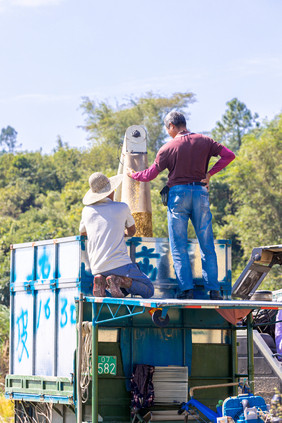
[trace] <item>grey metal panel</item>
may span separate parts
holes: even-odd
[[[162,366],[155,366],[155,370],[154,372],[153,379],[155,394],[155,403],[179,403],[186,402],[188,398],[188,367],[176,366],[160,367]]]

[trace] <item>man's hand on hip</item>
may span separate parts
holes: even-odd
[[[208,173],[206,174],[206,178],[201,180],[200,182],[205,183],[206,185],[207,190],[209,191],[209,183],[211,175]]]

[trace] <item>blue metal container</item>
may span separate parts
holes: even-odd
[[[154,298],[174,298],[177,292],[178,288],[171,255],[170,251],[168,238],[139,238],[130,238],[127,243],[129,247],[130,255],[133,261],[137,263],[142,271],[148,275],[154,284],[155,291]],[[215,247],[218,264],[218,279],[223,295],[227,298],[231,293],[231,240],[215,240]],[[188,250],[195,288],[194,298],[209,298],[205,289],[202,277],[202,270],[200,249],[197,240],[188,239]]]
[[[81,292],[86,295],[92,295],[93,277],[90,270],[87,252],[87,238],[82,236],[72,237],[12,245],[11,250],[11,309],[10,374],[14,375],[66,377],[70,378],[73,371],[73,363],[76,344],[76,325],[75,299]],[[177,290],[177,284],[169,249],[168,238],[128,238],[127,243],[130,256],[151,279],[155,287],[155,298],[174,298]],[[226,296],[231,292],[231,243],[227,241],[215,241],[219,270],[219,280],[222,290]],[[203,283],[201,277],[201,261],[199,247],[195,240],[188,241],[190,258],[198,294],[203,293]]]
[[[91,294],[93,277],[90,272],[84,237],[79,236],[60,239],[21,244],[11,246],[11,335],[10,373],[20,375],[64,376],[69,377],[73,370],[73,356],[76,342],[75,331],[76,316],[74,299],[81,292]]]

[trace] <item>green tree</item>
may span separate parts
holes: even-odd
[[[9,308],[1,303],[0,306],[0,397],[4,386],[5,381],[4,380],[9,368],[9,337],[10,321],[10,317]],[[2,420],[5,421],[6,419],[3,420],[3,414],[1,413]]]
[[[168,97],[164,97],[150,93],[135,99],[131,98],[126,104],[120,105],[113,107],[106,102],[95,102],[86,97],[83,101],[81,105],[83,112],[86,116],[84,128],[88,133],[88,139],[96,144],[100,144],[105,143],[109,145],[117,147],[123,141],[125,130],[130,126],[136,124],[145,126],[149,135],[148,149],[152,151],[157,152],[167,136],[166,132],[163,125],[163,118],[170,110],[175,109],[182,111],[188,107],[188,105],[194,101],[194,94],[190,93],[176,93]]]
[[[254,247],[277,244],[281,243],[282,229],[281,231],[282,210],[281,206],[282,200],[282,113],[270,122],[266,122],[264,127],[259,130],[254,130],[244,137],[244,141],[235,161],[228,174],[228,181],[232,188],[232,200],[236,208],[235,214],[226,217],[228,228],[232,227],[240,241],[243,255],[240,265],[241,270],[245,262],[250,256],[251,252]],[[268,286],[277,289],[281,287],[281,275],[278,271],[272,272],[274,276],[268,276]],[[280,286],[279,286],[277,281],[280,281]]]
[[[82,163],[82,152],[78,149],[74,148],[70,148],[66,145],[59,148],[54,153],[52,157],[52,167],[54,170],[54,174],[58,188],[58,190],[62,190],[68,182],[75,181],[79,179],[82,172],[83,172]]]
[[[10,184],[5,188],[0,188],[0,207],[2,216],[11,216],[17,218],[20,214],[25,212],[31,207],[35,205],[35,200],[38,192],[38,188],[35,184],[30,184],[24,181],[19,180],[14,184]]]
[[[0,157],[0,188],[5,188],[14,185],[18,181],[23,181],[29,184],[36,184],[38,192],[45,192],[49,190],[57,190],[61,187],[56,174],[56,169],[54,165],[52,156],[43,155],[39,152],[32,153],[26,152],[25,153],[19,152],[20,153],[8,154],[8,153]]]
[[[242,261],[242,249],[239,236],[238,235],[234,223],[227,222],[226,216],[230,216],[234,215],[237,208],[237,205],[233,199],[232,192],[232,186],[228,180],[228,175],[234,165],[235,161],[221,172],[212,177],[211,181],[210,198],[212,209],[214,223],[213,227],[216,238],[229,239],[232,241],[232,267],[236,274],[236,270]],[[211,131],[211,135],[216,141],[225,145],[238,154],[244,142],[245,135],[259,126],[257,120],[258,116],[255,112],[254,116],[244,103],[240,102],[236,97],[225,104],[228,106],[221,120],[217,122],[215,128]],[[214,161],[212,159],[211,166]]]
[[[247,133],[253,128],[259,126],[258,118],[258,114],[255,112],[254,116],[244,103],[239,101],[237,98],[233,98],[233,99],[226,103],[227,107],[226,111],[222,117],[221,121],[217,121],[215,127],[211,133],[214,140],[218,142],[222,143],[235,152],[239,150],[242,144],[242,140],[243,136]]]
[[[8,150],[9,154],[15,151],[15,149],[20,147],[22,146],[17,143],[17,134],[18,134],[16,130],[10,126],[5,127],[7,128],[2,128],[0,136],[0,146],[4,147],[4,151]]]
[[[5,306],[0,304],[0,350],[1,348],[1,347],[6,340],[8,340],[9,334],[9,309]]]

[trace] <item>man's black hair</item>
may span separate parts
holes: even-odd
[[[179,112],[175,111],[172,111],[167,114],[164,119],[165,126],[168,128],[170,123],[176,126],[177,127],[181,127],[186,126],[186,120],[183,114]]]

